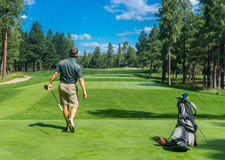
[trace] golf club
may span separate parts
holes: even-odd
[[[54,96],[56,101],[57,101],[58,105],[62,111],[63,111],[63,110],[55,95],[53,91],[52,92],[52,88],[51,91],[53,95]],[[44,87],[47,91],[48,89],[48,85],[45,85]]]

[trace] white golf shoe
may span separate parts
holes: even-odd
[[[67,119],[67,123],[71,132],[74,133],[75,129],[73,121],[69,118]]]

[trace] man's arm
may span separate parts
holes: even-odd
[[[52,83],[58,75],[58,72],[54,72],[49,83],[48,88],[51,89],[52,89]]]
[[[87,97],[85,86],[85,83],[83,78],[79,78],[79,82],[81,87],[83,91],[83,97],[85,101]]]

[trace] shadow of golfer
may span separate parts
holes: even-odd
[[[29,127],[33,127],[42,132],[48,135],[50,135],[50,134],[46,132],[39,128],[37,127],[41,127],[46,128],[47,127],[48,128],[61,129],[64,133],[65,129],[65,128],[61,126],[58,126],[50,124],[38,123],[34,123],[36,124],[30,124]]]

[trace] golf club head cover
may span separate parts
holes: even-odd
[[[162,145],[162,146],[166,145],[166,142],[163,137],[158,137],[156,140],[158,144]]]
[[[183,93],[182,96],[185,100],[186,100],[190,99],[188,98],[188,94],[187,93]]]
[[[44,89],[48,90],[48,85],[44,85]]]

